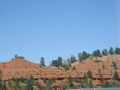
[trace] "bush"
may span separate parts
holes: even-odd
[[[114,82],[109,82],[107,81],[103,83],[102,87],[105,88],[118,87],[120,87],[120,83]]]
[[[115,71],[113,79],[115,80],[119,80],[119,76],[117,72]]]
[[[90,78],[92,78],[92,72],[90,70],[87,72],[87,76]]]
[[[65,70],[69,70],[69,66],[67,65],[62,65],[62,66]]]

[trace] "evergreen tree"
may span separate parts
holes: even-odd
[[[119,80],[119,76],[117,72],[115,71],[113,79],[115,80]]]
[[[19,85],[19,81],[18,77],[15,81],[15,90],[18,90],[19,87],[20,89]]]
[[[45,66],[44,57],[41,57],[40,60],[40,64],[43,66]]]
[[[102,56],[100,50],[98,49],[94,51],[93,51],[92,55],[95,57],[101,57]]]
[[[73,55],[71,55],[70,59],[71,63],[74,63],[76,61],[76,57]]]
[[[16,54],[15,53],[14,58],[17,59],[18,55]]]
[[[34,90],[33,86],[34,84],[34,80],[32,76],[32,75],[29,77],[28,78],[26,81],[26,85],[25,90]]]
[[[73,81],[71,76],[69,76],[68,80],[70,88],[71,87],[73,87]]]
[[[90,70],[87,72],[87,76],[90,78],[92,78],[92,72]]]
[[[118,69],[116,64],[113,60],[112,65],[112,66],[116,71]]]
[[[114,53],[120,55],[120,48],[116,47]]]
[[[109,54],[112,55],[114,54],[114,51],[112,47],[109,49]]]
[[[82,53],[78,53],[79,62],[81,62],[81,61],[86,59],[91,56],[90,55],[90,54],[84,51]]]
[[[12,90],[12,83],[10,79],[8,81],[8,87]]]
[[[38,88],[38,90],[42,90],[42,85],[41,87],[40,83],[36,82],[35,84]]]
[[[83,81],[84,87],[87,87],[88,83],[88,79],[85,73],[84,76],[84,80]]]
[[[87,59],[90,55],[90,54],[84,51],[82,53],[82,58],[83,60]]]
[[[66,70],[69,70],[69,66],[64,64],[64,65],[61,66]]]
[[[78,58],[80,63],[82,60],[82,53],[78,53]]]
[[[57,59],[58,63],[58,66],[62,66],[62,59],[63,61],[62,57],[58,57]]]
[[[107,49],[105,49],[102,51],[102,55],[106,56],[108,53]]]
[[[51,62],[52,66],[54,66],[58,67],[62,66],[62,57],[58,57],[56,60],[52,60],[52,64]]]

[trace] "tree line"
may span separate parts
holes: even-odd
[[[66,60],[65,60],[61,57],[56,58],[58,59],[52,60],[53,61],[49,64],[52,66],[54,66],[58,67],[62,66],[65,61],[67,61],[69,63],[73,63],[78,60],[79,60],[79,62],[83,61],[90,57],[100,57],[110,55],[115,55],[113,54],[120,55],[120,48],[118,47],[115,48],[115,49],[112,47],[111,46],[108,50],[106,49],[101,50],[97,49],[92,52],[91,54],[85,51],[78,53],[78,56],[76,57],[73,55],[69,56],[71,57],[69,58]],[[41,57],[40,60],[40,65],[45,66],[45,61],[44,57]]]

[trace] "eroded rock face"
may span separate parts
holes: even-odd
[[[116,55],[108,55],[110,56],[105,56],[101,58],[89,58],[86,60],[80,63],[74,64],[72,65],[77,69],[73,70],[66,70],[68,71],[58,69],[53,67],[45,67],[41,66],[38,64],[33,63],[26,60],[25,59],[24,57],[18,57],[14,59],[9,61],[10,62],[5,62],[0,64],[0,69],[1,69],[3,73],[2,78],[3,80],[7,80],[13,78],[13,77],[18,78],[22,77],[26,78],[29,75],[33,75],[34,79],[38,80],[42,78],[55,78],[59,81],[63,81],[69,78],[70,75],[73,78],[77,77],[80,78],[84,78],[84,76],[88,71],[89,69],[92,73],[94,81],[95,79],[95,83],[97,82],[96,80],[99,79],[99,73],[100,73],[99,71],[100,69],[103,76],[103,79],[107,80],[109,79],[110,81],[113,77],[114,73],[115,70],[113,66],[111,66],[113,61],[114,63],[115,61],[117,68],[116,72],[117,71],[120,77],[120,56]]]

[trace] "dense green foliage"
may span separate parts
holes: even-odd
[[[34,79],[33,79],[32,75],[26,80],[25,85],[26,83],[25,90],[34,90],[33,87],[34,83]]]
[[[84,51],[82,53],[78,53],[79,62],[80,62],[86,59],[90,56],[90,54]]]
[[[99,49],[98,49],[94,51],[93,50],[92,56],[97,57],[102,57],[102,55]]]
[[[113,79],[115,80],[119,80],[119,76],[117,72],[115,70]]]
[[[40,60],[40,65],[45,66],[45,64],[44,57],[41,57]]]
[[[73,55],[71,55],[70,59],[71,63],[74,63],[76,61],[76,57]]]
[[[120,83],[114,82],[109,82],[107,81],[103,83],[102,87],[105,88],[115,88],[113,87],[117,88],[115,87],[120,87]]]
[[[69,70],[69,66],[64,64],[64,65],[61,66],[66,70]]]
[[[92,72],[89,70],[87,73],[88,78],[92,78]]]
[[[52,60],[52,61],[51,65],[54,66],[58,67],[62,66],[62,57],[58,57],[56,60]]]
[[[110,48],[108,53],[112,55],[114,54],[114,51],[112,47]]]
[[[108,52],[107,49],[105,49],[102,51],[102,55],[106,56],[107,54],[108,56]]]
[[[116,47],[114,51],[115,54],[120,54],[120,48]]]

